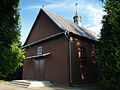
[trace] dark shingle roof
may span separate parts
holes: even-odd
[[[75,24],[75,23],[65,19],[64,18],[60,16],[47,11],[42,9],[46,14],[57,26],[63,30],[70,32],[71,32],[80,36],[91,39],[96,41],[97,39],[95,35],[96,34],[91,31],[86,29],[87,28],[81,27],[79,26]]]

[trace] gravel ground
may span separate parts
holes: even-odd
[[[39,87],[35,88],[24,88],[20,87],[10,84],[7,82],[0,82],[0,90],[102,90],[100,89],[90,89],[86,88],[86,89],[81,88],[83,89],[78,88],[66,87],[61,87],[63,86],[59,87],[61,86],[57,87],[53,86],[54,87],[41,87],[37,88]]]

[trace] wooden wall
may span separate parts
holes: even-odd
[[[68,41],[65,36],[61,36],[48,41],[47,41],[31,46],[28,48],[26,48],[26,52],[25,56],[27,57],[37,55],[37,48],[38,46],[42,46],[43,48],[43,53],[46,53],[51,52],[51,55],[48,56],[38,60],[28,59],[24,60],[23,73],[23,79],[42,80],[48,80],[52,82],[52,83],[65,84],[69,84],[69,78],[70,62],[68,46]],[[71,41],[71,47],[72,71],[72,82],[74,83],[78,83],[90,81],[95,80],[97,76],[97,71],[95,57],[95,49],[94,42],[91,41],[91,40],[80,37],[74,37]],[[41,39],[57,33],[62,32],[48,17],[45,13],[41,11],[33,26],[31,31],[25,44],[26,45],[30,43]],[[84,48],[85,52],[85,59],[80,59],[82,58],[78,57],[78,48]],[[84,60],[83,64],[84,64],[81,68],[81,60]],[[75,45],[78,44],[78,46]],[[77,43],[78,42],[80,43]]]
[[[43,48],[43,53],[45,53],[52,52],[50,53],[52,54],[47,57],[43,58],[45,62],[44,65],[44,78],[42,79],[41,78],[40,74],[41,72],[36,73],[35,68],[35,60],[28,59],[24,60],[23,73],[23,79],[29,79],[38,80],[48,80],[52,82],[52,83],[67,84],[69,83],[69,63],[67,55],[68,57],[68,42],[65,37],[57,37],[59,38],[55,38],[52,40],[38,44],[34,46],[30,47],[26,49],[26,57],[36,55],[37,53],[37,48],[38,46],[42,46]]]
[[[38,16],[38,17],[35,22],[28,37],[26,43],[25,41],[25,45],[35,41],[38,40],[40,40],[41,39],[49,36],[57,33],[63,31],[61,30],[56,26],[52,20],[50,20],[48,16],[42,11],[41,11],[39,15]]]
[[[98,73],[97,66],[95,58],[95,43],[92,41],[88,39],[80,38],[82,37],[78,38],[73,37],[71,40],[71,53],[72,57],[71,55],[72,61],[71,60],[72,66],[72,83],[84,83],[89,82],[96,81]],[[78,55],[81,54],[80,56]]]

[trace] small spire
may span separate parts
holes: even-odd
[[[76,8],[76,14],[77,12],[77,7],[78,3],[75,4]]]
[[[77,11],[77,7],[78,3],[75,4],[76,8],[76,12],[74,18],[73,16],[74,22],[74,23],[81,26],[81,17],[78,13]]]

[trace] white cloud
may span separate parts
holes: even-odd
[[[87,28],[88,29],[87,30],[91,31],[93,35],[97,38],[101,37],[100,36],[100,29],[102,28],[102,24],[99,24],[94,26],[89,25],[91,26],[85,25],[83,26]],[[87,26],[88,26],[89,27],[87,27]]]
[[[100,34],[100,29],[102,28],[102,24],[101,23],[103,15],[104,15],[107,13],[105,12],[101,9],[94,8],[93,5],[88,5],[86,9],[87,9],[89,14],[88,13],[89,17],[89,18],[91,22],[88,24],[83,26],[94,32],[98,35]]]
[[[107,13],[103,11],[104,10],[98,9],[93,7],[93,5],[88,5],[87,8],[89,12],[89,14],[88,14],[90,18],[90,19],[94,25],[96,25],[100,24],[103,16],[104,15]]]
[[[62,8],[66,9],[71,8],[67,6],[69,5],[70,7],[71,5],[67,3],[63,3],[61,4],[50,4],[45,7],[45,8],[50,9],[56,8],[56,9],[60,8],[58,9],[64,9]]]
[[[98,35],[100,32],[101,27],[102,29],[102,25],[101,24],[91,27],[87,28],[94,32]]]
[[[84,25],[84,27],[90,27],[91,25],[92,24],[88,24]]]
[[[58,4],[49,4],[44,6],[45,9],[59,9],[57,8],[61,9],[65,9],[64,10],[72,8],[73,4],[71,3],[72,4],[66,3],[62,3]],[[32,5],[34,6],[30,6],[24,9],[38,9],[42,8],[42,5]],[[69,7],[68,8],[68,6],[69,6]]]

